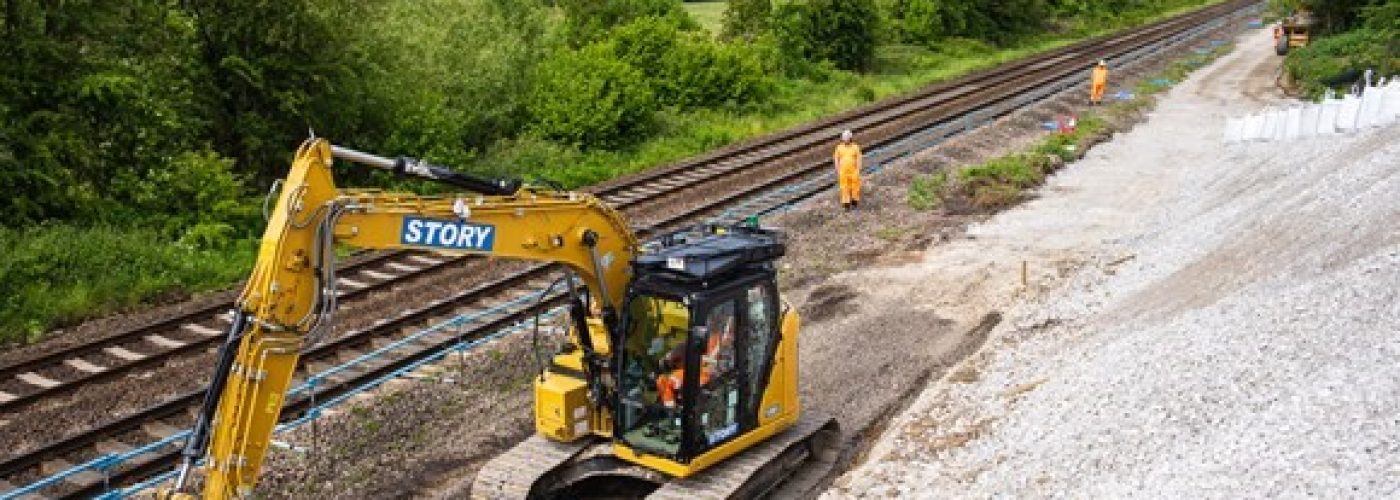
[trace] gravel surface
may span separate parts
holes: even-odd
[[[395,380],[357,400],[340,407],[332,414],[277,437],[305,450],[301,452],[274,449],[264,467],[257,495],[268,498],[402,498],[427,495],[463,474],[472,474],[488,460],[533,433],[531,387],[541,359],[546,361],[562,339],[562,330],[545,325],[537,352],[529,333],[513,335],[485,344],[461,356],[451,355],[414,373],[420,378]]]
[[[1261,29],[1241,36],[1239,49],[1174,88],[1145,124],[1099,148],[1052,180],[1038,199],[968,230],[970,239],[930,250],[922,262],[873,276],[889,285],[916,287],[976,268],[996,277],[987,302],[1006,305],[1006,319],[982,350],[925,390],[877,442],[865,462],[841,477],[823,497],[1066,497],[1268,498],[1304,496],[1390,498],[1400,496],[1400,383],[1395,362],[1400,353],[1400,203],[1400,126],[1342,138],[1226,147],[1218,139],[1225,118],[1273,101],[1269,34]]]

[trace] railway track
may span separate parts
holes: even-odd
[[[1003,65],[799,128],[767,136],[680,163],[600,185],[590,190],[643,224],[643,235],[695,222],[735,204],[789,186],[803,187],[765,201],[768,205],[785,204],[825,190],[830,184],[819,180],[830,170],[825,151],[836,131],[845,128],[860,130],[869,150],[895,145],[916,131],[953,123],[968,115],[1000,108],[1032,89],[1072,74],[1097,59],[1111,57],[1169,39],[1177,33],[1253,3],[1234,1],[1112,36],[1070,45],[1036,57]],[[225,322],[219,316],[231,304],[217,304],[191,315],[174,318],[0,368],[0,411],[18,419],[15,411],[38,404],[84,385],[108,381],[180,357],[206,353],[220,341]],[[462,290],[311,349],[304,357],[302,380],[401,336],[402,332],[463,311],[493,308],[498,312],[477,322],[467,331],[431,336],[384,360],[323,380],[311,391],[316,400],[327,400],[448,348],[463,338],[475,338],[522,320],[554,303],[558,296],[504,308],[500,305],[521,296],[521,290],[540,289],[550,282],[551,266],[521,265],[516,273]],[[0,461],[0,480],[13,485],[101,455],[132,448],[131,444],[169,436],[188,425],[203,391],[189,391],[156,405]],[[474,265],[485,258],[448,259],[411,252],[386,252],[361,258],[338,286],[343,297],[352,298],[453,265]],[[60,497],[87,497],[100,493],[107,484],[127,484],[172,466],[177,455],[172,446],[101,474],[76,475],[52,489]],[[298,415],[311,407],[312,396],[290,399],[285,414]],[[10,489],[0,482],[0,492]]]

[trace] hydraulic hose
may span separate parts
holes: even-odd
[[[210,432],[211,424],[220,399],[238,352],[238,348],[246,329],[245,313],[240,309],[234,309],[232,321],[224,343],[220,346],[214,375],[205,395],[198,418],[181,452],[182,463],[173,491],[182,490],[192,467],[204,454]]]
[[[422,160],[409,157],[400,157],[392,159],[371,154],[340,146],[331,145],[332,154],[336,158],[360,164],[391,171],[400,176],[414,176],[455,186],[486,195],[513,195],[520,189],[522,182],[518,179],[493,179],[455,171],[445,167],[432,164]]]

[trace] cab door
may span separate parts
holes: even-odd
[[[687,380],[687,444],[686,457],[695,457],[756,427],[764,390],[769,382],[777,341],[777,295],[772,280],[760,280],[732,288],[700,301],[690,338]]]

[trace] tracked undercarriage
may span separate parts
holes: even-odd
[[[834,449],[839,432],[836,420],[824,416],[808,414],[802,417],[793,427],[738,455],[689,478],[673,479],[657,471],[623,461],[613,456],[611,443],[587,439],[572,443],[560,443],[535,435],[486,464],[477,474],[470,493],[473,499],[634,498],[683,500],[706,499],[745,499],[761,497],[799,472],[823,474],[834,464],[836,454]]]

